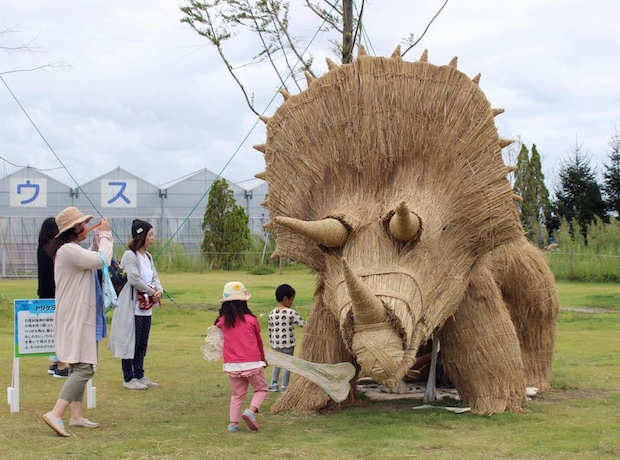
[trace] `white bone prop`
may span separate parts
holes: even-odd
[[[314,363],[292,356],[264,349],[267,362],[271,365],[283,368],[299,375],[318,385],[323,390],[336,402],[343,402],[350,392],[350,380],[355,376],[355,367],[350,363],[346,362],[334,364]],[[205,360],[212,362],[219,360],[222,356],[224,336],[218,327],[212,326],[207,329],[207,335],[205,339],[205,344],[200,348]]]

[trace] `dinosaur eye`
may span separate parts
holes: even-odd
[[[417,236],[420,230],[421,224],[420,218],[414,213],[409,210],[404,201],[403,200],[396,208],[394,213],[390,219],[388,226],[389,233],[395,238],[405,243],[414,240]]]

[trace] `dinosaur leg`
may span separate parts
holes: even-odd
[[[442,343],[442,355],[447,372],[463,399],[467,400],[473,413],[488,414],[509,410],[522,411],[525,400],[525,386],[519,342],[514,327],[499,290],[493,279],[490,271],[485,264],[479,264],[473,269],[471,281],[462,302],[454,315],[445,324],[441,331]]]
[[[543,253],[524,239],[504,246],[498,254],[493,254],[493,270],[503,295],[519,338],[524,366],[526,385],[536,387],[543,391],[550,388],[550,384],[554,351],[556,321],[559,309],[554,277],[549,269]]]
[[[348,361],[352,363],[352,357],[347,351],[340,335],[338,322],[329,308],[320,299],[315,304],[304,329],[304,337],[300,352],[300,358],[315,363],[327,363],[334,364]],[[337,403],[333,401],[327,393],[316,384],[305,378],[297,376],[293,378],[286,392],[272,405],[271,412],[314,413],[331,408],[336,407]],[[351,384],[349,393],[342,404],[352,403],[354,399],[354,378]]]

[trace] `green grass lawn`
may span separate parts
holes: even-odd
[[[312,302],[315,277],[302,269],[273,275],[253,276],[243,272],[211,272],[207,274],[161,274],[163,285],[174,301],[168,300],[154,314],[146,368],[149,377],[161,384],[161,388],[135,392],[123,388],[120,362],[111,356],[105,339],[100,345],[100,365],[93,382],[97,389],[97,408],[85,410],[85,416],[102,424],[98,430],[74,429],[75,437],[58,438],[40,417],[51,408],[64,381],[47,375],[48,358],[38,357],[21,358],[21,412],[12,414],[6,404],[0,422],[0,457],[8,459],[54,459],[62,457],[93,459],[231,459],[240,458],[373,459],[427,459],[581,459],[620,458],[620,287],[616,284],[557,283],[561,307],[593,307],[606,312],[592,313],[564,310],[560,313],[552,390],[528,402],[526,413],[507,413],[484,417],[467,414],[452,414],[440,408],[411,410],[420,403],[413,400],[367,401],[322,415],[307,417],[267,413],[279,393],[268,393],[259,432],[250,432],[243,424],[240,433],[226,433],[230,389],[220,363],[206,363],[199,352],[208,326],[213,325],[224,283],[238,278],[253,295],[249,305],[261,321],[265,343],[267,314],[275,304],[274,289],[280,283],[289,283],[298,291],[294,307],[307,319]],[[4,388],[11,386],[13,348],[13,298],[36,298],[36,280],[0,280],[0,382]],[[298,330],[298,339],[303,339],[303,330]]]

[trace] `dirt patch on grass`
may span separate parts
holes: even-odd
[[[618,311],[613,309],[608,309],[596,307],[561,307],[560,310],[563,311],[567,311],[583,313],[597,314],[600,313],[614,313]]]
[[[585,399],[602,399],[612,392],[608,390],[594,389],[579,389],[559,390],[553,389],[542,393],[540,393],[533,399],[538,402],[559,402],[568,400]]]

